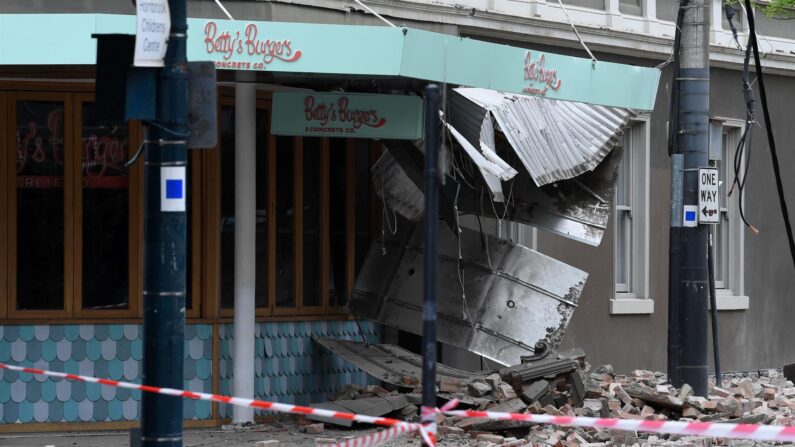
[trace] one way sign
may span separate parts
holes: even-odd
[[[702,224],[718,224],[720,220],[719,197],[718,198],[719,184],[719,172],[717,168],[699,168],[698,173],[699,182],[698,201],[698,222]]]

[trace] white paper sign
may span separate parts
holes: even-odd
[[[134,65],[140,67],[163,67],[170,27],[170,14],[167,0],[137,0],[136,4],[137,18],[136,39],[135,44]]]
[[[718,224],[720,220],[719,197],[719,173],[717,168],[699,168],[698,173],[699,182],[698,199],[698,222],[702,224]]]

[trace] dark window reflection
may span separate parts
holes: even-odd
[[[294,236],[295,232],[294,223],[295,210],[294,205],[294,154],[293,137],[278,137],[276,151],[276,287],[276,307],[291,307],[296,305],[294,281],[295,276],[294,267],[295,251]]]
[[[17,215],[16,236],[17,276],[16,280],[17,308],[31,310],[63,309],[64,305],[64,163],[65,156],[64,135],[64,106],[62,102],[27,101],[20,100],[16,102],[16,159]]]
[[[355,179],[356,183],[355,194],[355,272],[359,272],[369,250],[371,239],[371,222],[372,216],[371,207],[372,203],[370,166],[371,142],[368,140],[358,140],[356,150],[356,172]]]
[[[123,166],[128,158],[128,130],[126,126],[108,126],[101,124],[95,115],[94,103],[82,103],[81,154],[83,226],[82,231],[82,306],[86,309],[120,309],[129,307],[129,207],[128,170]]]
[[[345,304],[347,295],[346,284],[346,179],[346,149],[345,140],[339,139],[331,139],[329,175],[329,197],[330,201],[329,217],[330,247],[329,282],[329,305],[334,306],[341,306]]]
[[[235,116],[234,107],[222,106],[221,111],[219,135],[220,139],[221,189],[220,212],[221,217],[220,228],[221,245],[220,249],[221,257],[221,291],[220,302],[222,308],[234,308],[234,224],[235,190],[235,165],[234,160],[235,148],[234,120]]]
[[[303,153],[303,251],[303,306],[321,306],[320,281],[320,272],[321,216],[321,158],[322,154],[321,142],[320,138],[305,138]]]
[[[256,242],[255,273],[256,277],[255,292],[255,299],[256,307],[268,307],[268,297],[269,290],[268,283],[268,177],[269,125],[270,121],[268,110],[257,109],[256,118]]]

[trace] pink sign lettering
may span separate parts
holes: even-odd
[[[534,59],[531,51],[527,51],[525,56],[524,79],[530,84],[522,90],[523,92],[543,96],[551,89],[556,91],[562,86],[562,81],[557,78],[557,69],[547,69],[545,65],[545,57],[543,52],[538,59]]]
[[[260,36],[260,31],[257,25],[252,23],[247,25],[242,35],[240,31],[231,32],[226,30],[220,31],[216,22],[208,21],[204,27],[205,37],[204,41],[207,54],[220,53],[224,61],[216,61],[217,68],[264,69],[276,59],[289,63],[299,60],[303,52],[294,49],[291,41],[287,39],[274,40]],[[259,60],[252,61],[248,59],[240,60],[243,56],[256,56]]]
[[[304,111],[307,124],[307,131],[316,132],[343,133],[354,133],[363,126],[378,128],[386,125],[387,119],[378,116],[377,110],[349,109],[349,99],[345,96],[338,98],[336,102],[324,103],[316,103],[314,96],[309,95],[304,98]]]

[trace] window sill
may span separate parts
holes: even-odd
[[[737,310],[745,310],[749,309],[750,305],[750,301],[748,296],[742,296],[722,295],[718,293],[716,298],[717,310],[721,311],[726,310],[726,311]]]
[[[620,294],[615,298],[611,299],[609,305],[609,311],[611,315],[636,315],[653,314],[654,310],[654,300],[647,298],[643,298],[635,297],[630,294],[623,296]]]

